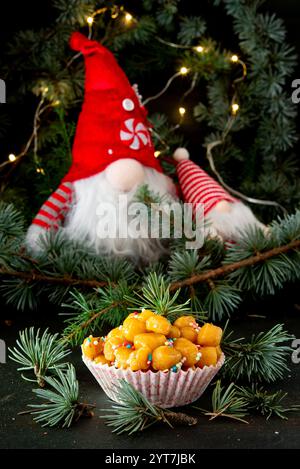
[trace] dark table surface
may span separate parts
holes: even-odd
[[[92,448],[115,449],[170,449],[235,448],[300,448],[300,414],[290,414],[289,420],[285,421],[275,417],[267,421],[262,416],[251,416],[248,425],[224,419],[211,422],[205,417],[199,415],[197,427],[178,427],[171,429],[162,425],[157,425],[135,436],[115,435],[100,417],[100,409],[109,407],[110,404],[104,393],[81,361],[79,350],[74,350],[70,360],[75,364],[80,385],[80,394],[83,402],[88,402],[96,405],[95,416],[91,419],[82,419],[68,430],[44,428],[33,422],[30,415],[17,415],[21,411],[25,411],[28,403],[33,403],[36,399],[31,391],[33,384],[23,381],[16,369],[17,364],[9,360],[4,364],[0,364],[0,448]],[[285,405],[300,403],[299,387],[300,383],[300,365],[291,365],[284,381],[275,384],[272,389],[282,389],[289,393]],[[233,325],[239,336],[248,336],[254,331],[265,331],[279,321],[274,319],[247,318]],[[0,338],[5,340],[7,346],[13,345],[18,334],[18,330],[29,323],[17,321],[10,327],[1,327]],[[300,322],[297,317],[300,311],[295,311],[294,316],[283,319],[286,327],[291,333],[300,338]],[[43,326],[50,322],[53,332],[60,327],[57,323],[45,320],[36,322]],[[207,393],[199,400],[200,406],[206,408],[209,404]]]

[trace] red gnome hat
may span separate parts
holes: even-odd
[[[85,96],[78,122],[72,152],[73,159],[72,166],[62,182],[71,182],[94,175],[102,171],[111,163],[121,158],[132,158],[147,166],[162,172],[161,166],[154,154],[154,149],[148,129],[150,125],[146,117],[147,113],[145,109],[140,103],[135,91],[131,86],[125,74],[120,67],[111,52],[99,43],[88,39],[80,33],[76,32],[71,35],[70,44],[71,48],[82,53],[84,57],[86,74],[85,83]]]
[[[189,157],[188,153],[186,149],[180,148],[175,151],[174,155],[174,159],[178,161],[176,168],[180,187],[183,196],[184,202],[193,204],[193,210],[195,214],[197,204],[203,204],[204,208],[204,216],[208,214],[220,201],[225,201],[233,203],[237,201],[237,200],[224,190],[220,184],[218,183],[196,164],[188,159]]]

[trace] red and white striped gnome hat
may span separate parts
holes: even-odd
[[[203,204],[204,208],[204,216],[208,214],[220,201],[234,202],[238,201],[224,190],[220,184],[218,183],[196,164],[189,160],[189,155],[186,149],[182,148],[178,148],[173,155],[178,164],[176,167],[180,187],[183,197],[184,202],[193,204],[193,210],[195,214],[197,204]]]

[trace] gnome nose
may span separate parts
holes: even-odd
[[[120,159],[110,164],[106,169],[106,177],[109,182],[114,189],[124,192],[129,192],[136,186],[142,183],[144,180],[145,175],[143,165],[134,159],[124,158],[125,159]]]

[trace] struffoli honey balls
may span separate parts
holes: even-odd
[[[120,326],[111,330],[105,337],[96,337],[90,336],[83,341],[82,348],[83,355],[88,359],[101,366],[113,366],[117,368],[134,372],[145,372],[149,371],[156,372],[177,372],[183,370],[202,368],[206,366],[216,366],[222,355],[221,345],[222,329],[210,323],[199,325],[193,316],[182,316],[176,319],[173,324],[165,317],[150,310],[145,309],[140,312],[130,313]]]

